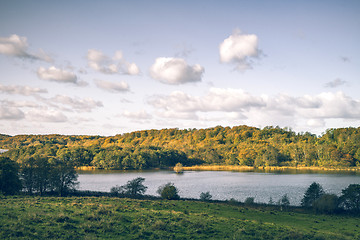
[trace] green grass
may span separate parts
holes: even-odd
[[[296,211],[281,211],[273,207],[249,207],[220,203],[209,203],[194,201],[139,200],[123,198],[99,197],[68,197],[64,198],[52,197],[37,197],[21,196],[5,197],[1,196],[0,201],[0,239],[360,239],[360,217],[341,215],[318,215]]]

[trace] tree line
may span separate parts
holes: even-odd
[[[65,158],[46,158],[42,157],[34,158],[32,157],[28,158],[20,164],[7,157],[0,156],[0,192],[7,194],[15,194],[23,191],[29,194],[55,194],[63,196],[72,191],[74,191],[77,185],[77,179],[78,175],[75,170],[73,163]]]
[[[76,166],[90,166],[107,169],[141,169],[174,167],[177,162],[185,166],[198,165],[238,165],[259,167],[274,166],[310,167],[314,166],[339,168],[360,167],[360,128],[347,128],[329,129],[319,137],[308,132],[302,133],[297,133],[288,128],[272,127],[266,127],[262,129],[247,126],[225,127],[218,126],[213,128],[203,129],[186,129],[182,130],[176,129],[146,130],[127,133],[109,137],[92,136],[40,135],[20,135],[14,136],[0,135],[0,149],[8,149],[3,155],[15,160],[20,163],[31,157],[36,157],[58,158],[66,154]]]

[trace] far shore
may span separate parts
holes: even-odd
[[[360,171],[360,167],[339,168],[321,167],[316,166],[310,167],[300,166],[296,167],[288,166],[274,166],[260,167],[244,166],[222,165],[195,165],[197,166],[183,167],[183,170],[194,171],[243,171],[264,170],[274,171],[293,170],[299,170],[320,171],[346,171],[355,172]]]
[[[197,165],[193,166],[182,166],[183,171],[253,171],[257,170],[274,171],[298,170],[303,171],[326,171],[330,172],[339,171],[356,172],[360,172],[360,167],[337,168],[315,166],[311,167],[300,166],[296,167],[288,166],[275,166],[259,167],[245,166],[223,165]],[[99,168],[92,166],[80,166],[75,168],[77,169],[75,170],[88,171],[98,170]],[[153,169],[145,169],[148,170],[161,170],[158,168]],[[174,168],[168,168],[172,170]],[[105,169],[108,170],[110,169]]]

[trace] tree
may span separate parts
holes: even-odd
[[[203,201],[210,201],[212,197],[212,196],[209,191],[205,192],[206,193],[202,192],[200,195],[200,200]]]
[[[301,201],[301,206],[308,207],[312,207],[315,201],[321,197],[324,193],[324,191],[322,187],[319,183],[313,182],[308,188],[305,193],[303,198]]]
[[[350,184],[347,188],[342,190],[342,194],[340,198],[340,206],[341,206],[346,210],[357,212],[360,212],[360,184]]]
[[[120,186],[112,187],[111,189],[111,193],[116,194],[120,194],[133,196],[137,196],[142,195],[146,192],[147,186],[144,186],[143,183],[145,180],[145,178],[139,177],[136,178],[127,182],[127,184]]]
[[[174,171],[177,173],[182,173],[183,171],[183,165],[181,163],[177,163],[174,168]]]
[[[174,200],[180,199],[180,196],[178,194],[178,190],[174,185],[174,184],[169,182],[169,183],[166,184],[159,187],[157,191],[157,192],[163,199]]]
[[[7,157],[0,157],[0,192],[2,192],[5,194],[14,194],[20,191],[22,187],[21,182],[19,178],[19,165],[14,161]]]
[[[73,162],[66,158],[61,159],[57,158],[51,160],[51,173],[50,180],[52,188],[61,196],[63,196],[70,191],[74,190],[76,187],[78,183],[77,181],[78,175],[75,170]]]

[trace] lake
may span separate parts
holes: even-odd
[[[181,174],[176,174],[175,172],[162,170],[156,171],[127,171],[105,170],[96,170],[92,171],[79,171],[79,190],[87,190],[109,192],[111,188],[116,185],[124,185],[128,181],[137,177],[141,177],[145,178],[144,183],[148,188],[145,194],[159,196],[156,192],[159,186],[171,181],[179,190],[179,196],[186,198],[199,198],[201,192],[205,192],[209,191],[213,200],[228,200],[232,198],[242,202],[248,197],[254,197],[256,202],[269,203],[270,196],[276,203],[285,193],[289,197],[291,205],[300,205],[300,202],[306,190],[312,182],[317,182],[321,184],[326,192],[341,195],[341,190],[345,188],[350,184],[360,184],[360,174],[352,172],[328,172],[324,173],[312,172],[287,171],[275,172],[242,172],[220,171],[186,171]]]

